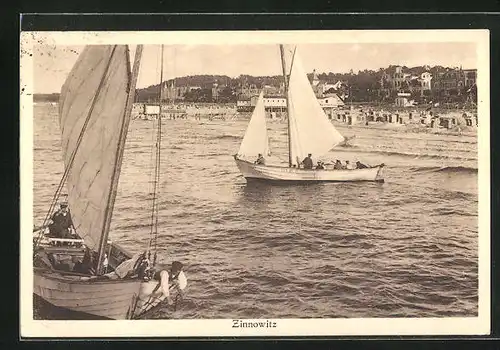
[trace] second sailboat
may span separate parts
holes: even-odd
[[[238,153],[234,157],[240,171],[247,180],[256,179],[267,181],[304,182],[321,182],[384,181],[382,174],[383,164],[361,169],[308,169],[301,167],[303,159],[312,154],[315,158],[321,156],[346,140],[331,123],[320,105],[308,80],[297,53],[295,49],[292,57],[289,78],[286,69],[283,45],[280,45],[281,56],[286,93],[288,122],[287,128],[288,144],[288,166],[263,164],[252,160],[270,154],[266,122],[263,92],[260,95]]]

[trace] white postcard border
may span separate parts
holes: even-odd
[[[20,179],[21,186],[20,217],[20,279],[20,331],[22,337],[128,337],[145,336],[149,337],[250,336],[321,336],[372,335],[482,335],[490,333],[490,206],[489,73],[489,30],[347,30],[325,31],[195,31],[143,32],[21,32],[20,63]],[[330,43],[374,43],[378,42],[392,43],[431,42],[475,42],[477,46],[478,70],[477,78],[478,94],[478,176],[479,180],[478,195],[478,252],[479,266],[478,317],[462,318],[367,318],[345,319],[293,319],[241,320],[250,323],[270,321],[275,323],[277,327],[233,327],[233,320],[223,319],[113,321],[42,321],[33,319],[33,279],[32,256],[33,200],[33,88],[33,45],[142,44],[225,44]]]

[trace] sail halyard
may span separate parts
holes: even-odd
[[[108,239],[110,226],[115,202],[123,158],[125,144],[129,126],[132,108],[135,97],[135,92],[142,55],[142,45],[137,45],[135,55],[132,73],[130,73],[130,56],[128,47],[126,47],[126,64],[128,68],[129,78],[129,83],[127,87],[127,97],[125,109],[119,136],[119,140],[116,151],[117,155],[115,161],[113,174],[105,215],[105,219],[99,244],[98,257],[98,264],[96,269],[96,273],[102,270],[106,245]]]
[[[267,156],[270,155],[269,139],[268,135],[264,102],[263,91],[261,91],[258,100],[251,117],[249,123],[237,154],[241,157],[248,158],[256,158],[260,154]]]
[[[153,267],[156,263],[157,255],[157,244],[158,226],[159,208],[157,200],[158,190],[158,185],[160,181],[161,150],[162,114],[161,116],[162,98],[163,75],[164,69],[163,65],[164,57],[164,45],[161,45],[160,72],[160,81],[158,93],[158,106],[159,114],[157,120],[156,140],[155,145],[156,146],[154,172],[152,206],[150,228],[151,228],[148,249],[148,259],[151,259],[151,249],[154,253],[153,258]]]
[[[324,112],[320,105],[303,68],[297,50],[293,56],[287,93],[290,140],[291,148],[291,161],[298,166],[301,160],[310,153],[315,157],[320,157],[344,140],[344,137],[337,131]]]

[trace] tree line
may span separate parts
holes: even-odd
[[[258,89],[268,86],[278,89],[283,85],[283,75],[267,76],[261,76],[241,75],[235,78],[224,75],[191,75],[168,80],[163,83],[168,86],[185,87],[195,87],[183,93],[182,100],[189,102],[236,102],[243,86],[249,87],[253,86]],[[320,81],[325,83],[334,84],[340,80],[343,84],[339,90],[333,90],[327,92],[335,92],[353,102],[376,102],[393,101],[398,92],[391,88],[390,80],[384,80],[384,76],[392,76],[397,66],[392,65],[388,67],[375,70],[361,70],[355,73],[352,69],[349,73],[321,73],[317,74]],[[440,100],[453,98],[453,96],[444,96],[442,91],[436,90],[426,91],[423,97],[418,89],[411,89],[411,84],[417,84],[417,81],[403,82],[402,90],[411,91],[411,98],[417,100]],[[158,101],[159,91],[159,84],[154,84],[136,91],[136,102]],[[434,78],[448,68],[441,66],[428,67],[424,66],[410,67],[402,66],[402,72],[417,76],[428,70]],[[34,94],[34,101],[58,101],[58,94]],[[469,92],[464,87],[461,91],[452,91],[452,95],[456,96],[458,100],[465,98]],[[312,80],[313,73],[308,73],[308,79]],[[218,86],[216,95],[214,88]],[[476,93],[475,86],[472,93]]]

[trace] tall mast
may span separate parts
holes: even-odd
[[[174,59],[173,66],[173,75],[174,75],[172,83],[173,90],[172,99],[172,104],[175,105],[176,93],[175,83],[176,79],[175,77],[176,69],[175,62],[176,64],[175,57],[175,46],[173,49]],[[162,50],[162,54],[163,56],[163,52]]]
[[[291,137],[290,133],[291,127],[289,102],[288,97],[288,83],[286,70],[286,66],[284,54],[284,46],[280,43],[280,48],[282,67],[283,74],[284,80],[285,95],[287,110],[287,133],[288,143],[289,167],[292,167],[292,162],[291,141]]]
[[[163,59],[164,47],[165,46],[161,45],[161,52],[160,71],[160,81],[158,95],[159,116],[160,117],[161,117],[161,113],[162,95],[163,77]]]
[[[128,88],[128,97],[124,114],[123,123],[120,131],[119,140],[117,148],[117,155],[114,167],[112,185],[110,189],[110,194],[105,213],[105,218],[102,235],[99,242],[98,257],[96,270],[96,274],[100,274],[103,266],[104,256],[110,228],[112,213],[116,197],[123,156],[130,118],[135,96],[135,92],[142,53],[143,45],[137,45],[131,79]],[[127,53],[127,58],[129,57]],[[129,59],[127,63],[129,64]]]

